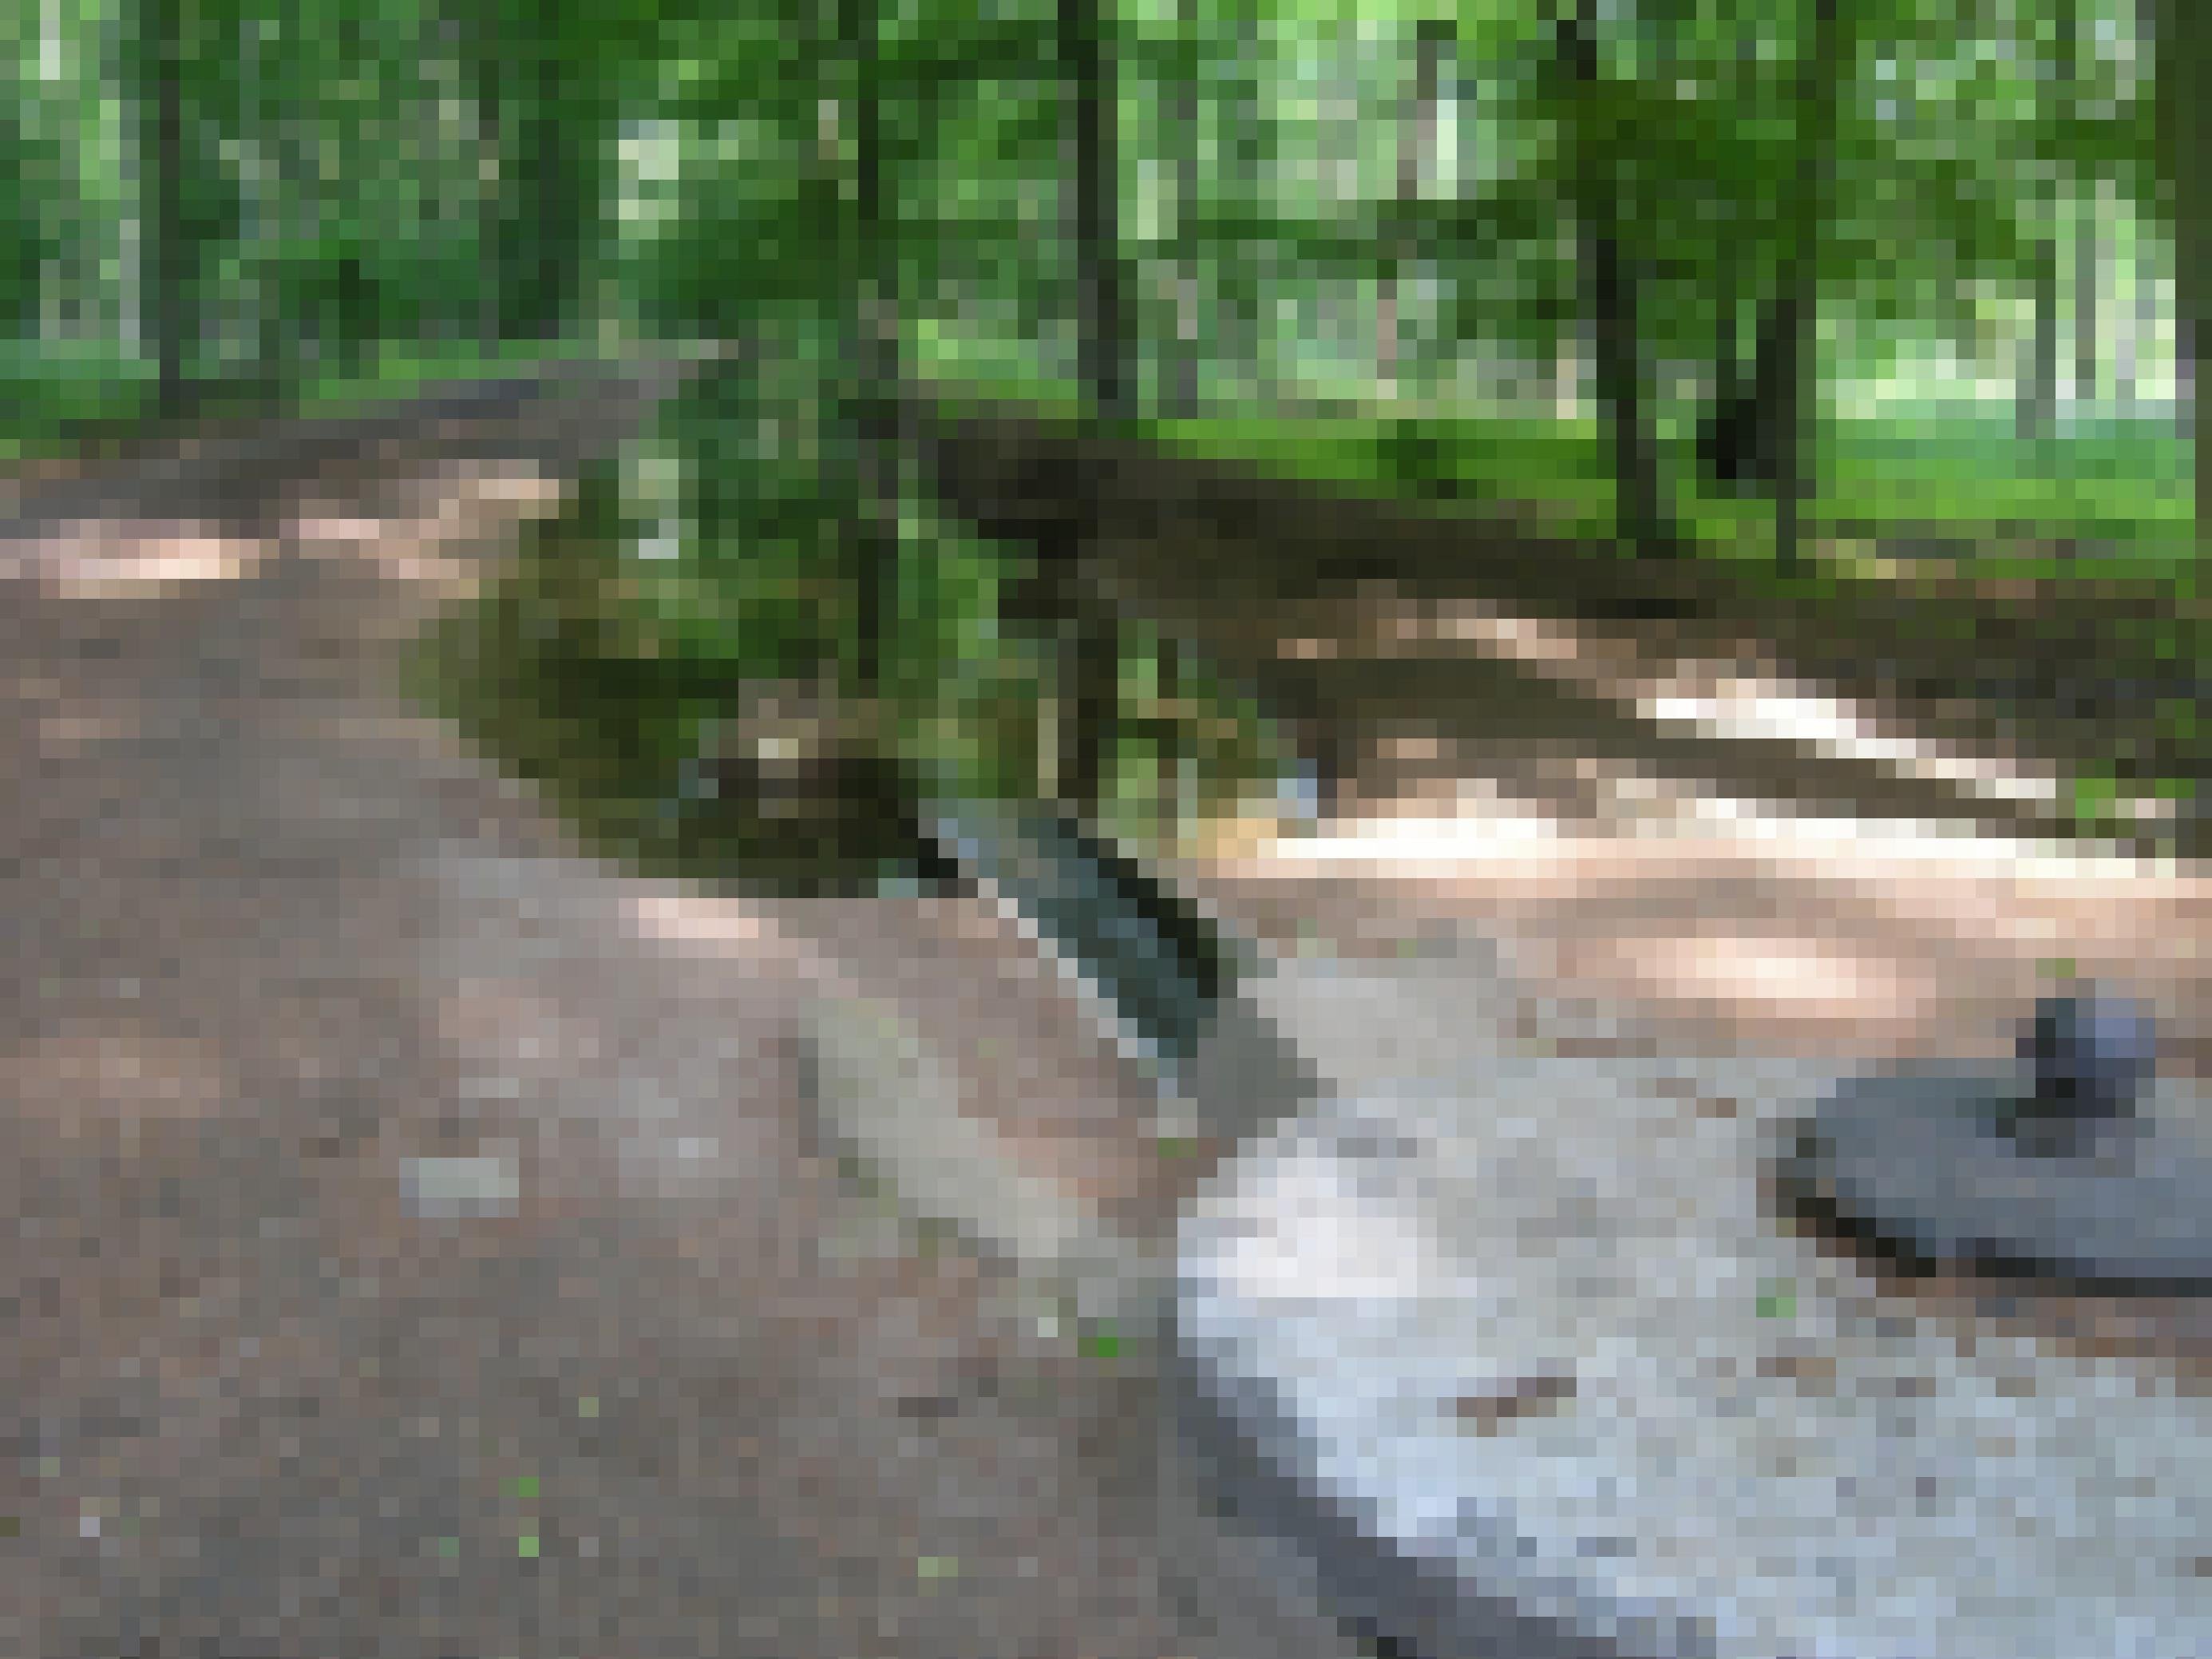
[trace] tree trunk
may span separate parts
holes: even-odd
[[[1099,0],[1059,0],[1059,42],[1071,108],[1073,161],[1073,228],[1078,273],[1080,373],[1098,416],[1110,422],[1126,418],[1131,412],[1128,343],[1118,234],[1117,97],[1112,58]]]
[[[2102,278],[2103,185],[2098,181],[2082,191],[2075,247],[2075,398],[2077,416],[2095,404],[2100,392],[2100,288]]]
[[[2075,329],[2074,399],[2077,413],[2095,401],[2098,391],[2098,347],[2103,179],[2077,179],[2074,308]],[[2071,1],[2062,9],[2060,28],[2060,68],[2066,82],[2065,105],[2070,114],[2080,114],[2082,77],[2080,46],[2081,7]]]
[[[1636,281],[1620,243],[1614,180],[1598,165],[1588,133],[1577,132],[1574,191],[1579,255],[1586,290],[1596,392],[1608,421],[1616,491],[1616,534],[1641,554],[1671,551],[1675,539],[1664,509],[1656,447],[1646,429]],[[1558,22],[1559,46],[1566,76],[1584,100],[1594,99],[1600,80],[1596,43],[1586,12]]]
[[[2206,454],[2207,423],[2195,419],[2195,353],[2212,318],[2212,121],[2208,121],[2203,91],[2212,70],[2212,12],[2197,0],[2160,0],[2156,21],[2155,92],[2160,142],[2166,176],[2172,180],[2175,210],[2174,263],[2177,308],[2177,392],[2183,398],[2195,451],[2196,532],[2200,550],[2212,544],[2212,457]]]
[[[1071,607],[1065,644],[1069,658],[1068,716],[1061,733],[1060,798],[1088,817],[1097,817],[1108,791],[1119,709],[1120,633],[1109,618],[1097,613],[1090,605],[1079,601]]]
[[[506,335],[509,308],[505,299],[512,280],[507,267],[507,185],[505,175],[512,171],[503,131],[507,119],[501,56],[504,43],[496,0],[474,0],[465,24],[477,137],[477,186],[479,287],[477,317],[479,343],[487,355],[495,351]]]
[[[1806,502],[1811,495],[1808,402],[1814,388],[1810,356],[1810,323],[1814,304],[1814,285],[1809,258],[1794,257],[1778,310],[1780,337],[1788,343],[1774,435],[1777,564],[1785,573],[1795,573],[1801,566]]]
[[[1838,0],[1811,0],[1809,40],[1800,64],[1799,106],[1809,112],[1808,127],[1800,146],[1792,233],[1779,287],[1777,335],[1783,355],[1777,398],[1783,416],[1775,435],[1777,566],[1793,574],[1801,564],[1805,504],[1813,494],[1813,428],[1818,392],[1814,325],[1817,315],[1820,240],[1828,210],[1826,185],[1832,167],[1844,55],[1838,21]]]
[[[2131,277],[2133,319],[2116,368],[2122,400],[2130,415],[2136,411],[2144,347],[2154,333],[2157,319],[2157,286],[2152,265],[2145,252],[2149,243],[2148,204],[2137,204],[2134,222]],[[2163,0],[2134,0],[2136,59],[2153,64],[2153,80],[2150,91],[2154,117],[2160,103],[2157,92],[2165,83],[2169,66],[2157,60],[2157,44],[2162,34],[2157,15]],[[2166,161],[2162,118],[2158,140],[2160,162]]]
[[[1117,95],[1102,0],[1059,0],[1059,46],[1072,115],[1073,228],[1079,290],[1079,368],[1097,417],[1111,424],[1131,416],[1133,384],[1118,234]],[[1118,700],[1119,634],[1079,577],[1097,522],[1101,482],[1091,467],[1079,467],[1075,476],[1079,498],[1071,526],[1038,550],[1056,624],[1061,702],[1057,793],[1078,811],[1095,817],[1103,798]]]
[[[35,146],[28,131],[28,110],[19,107],[0,111],[0,167],[5,167],[9,176],[0,181],[0,236],[5,236],[5,246],[0,246],[0,337],[10,341],[35,337],[43,307],[40,293],[51,247],[40,225],[41,194],[32,182],[37,175],[31,162]]]
[[[550,6],[518,19],[501,0],[472,0],[468,46],[478,126],[481,234],[486,289],[478,327],[487,349],[505,340],[561,338],[582,319],[586,251],[598,221],[605,133],[592,65],[577,73],[564,10]]]
[[[565,337],[582,319],[586,252],[599,211],[598,148],[602,138],[593,88],[578,78],[563,9],[550,6],[534,13],[517,34],[526,46],[518,70],[502,89],[509,103],[500,124],[506,143],[500,184],[507,246],[501,258],[503,332],[509,337],[550,341]]]
[[[2184,312],[2176,318],[2175,374],[2176,417],[2179,428],[2185,436],[2194,440],[2197,431],[2197,343],[2200,337],[2198,319]]]
[[[526,169],[529,228],[528,331],[535,339],[549,341],[562,337],[574,320],[580,285],[581,182],[570,122],[576,119],[563,105],[568,88],[562,41],[552,17],[547,16],[541,26],[544,35],[535,42],[530,118],[531,138]]]
[[[2033,318],[2025,368],[2019,380],[2016,407],[2016,428],[2022,441],[2038,440],[2050,434],[2055,419],[2057,371],[2058,256],[2056,238],[2045,238],[2037,247],[2033,282]]]
[[[183,415],[187,403],[185,361],[190,255],[183,212],[183,82],[185,75],[180,0],[146,0],[143,33],[139,47],[152,108],[141,100],[140,121],[150,126],[150,142],[141,144],[145,245],[143,255],[149,319],[156,367],[155,412],[162,419]]]
[[[2159,316],[2158,285],[2151,253],[2151,228],[2140,214],[2135,222],[2130,264],[2129,301],[2115,325],[2115,394],[2124,413],[2131,418],[2138,413],[2142,397],[2141,382],[2145,373],[2144,356],[2155,331]]]
[[[1168,149],[1175,156],[1175,228],[1179,246],[1175,261],[1175,337],[1161,372],[1161,406],[1171,420],[1187,420],[1199,412],[1199,255],[1195,204],[1199,197],[1199,11],[1198,0],[1176,0],[1175,24],[1185,53],[1168,107]]]
[[[1741,305],[1747,284],[1743,281],[1744,261],[1739,254],[1730,250],[1723,253],[1716,277],[1715,310],[1717,320],[1711,397],[1716,416],[1747,392],[1741,352]]]
[[[2059,245],[2062,222],[2056,194],[2047,202],[2053,221],[2046,240],[2038,252],[2034,283],[2034,319],[2031,369],[2021,386],[2018,424],[2022,438],[2045,437],[2055,428],[2058,403]],[[2076,94],[2080,9],[2075,0],[2064,0],[2057,9],[2051,58],[2044,77],[2048,84],[2047,113],[2055,116],[2069,112]]]
[[[1226,378],[1231,403],[1273,404],[1274,379],[1269,332],[1262,322],[1267,275],[1249,237],[1240,228],[1231,242],[1214,242],[1213,301],[1211,308],[1214,326],[1206,355],[1213,368],[1217,386]],[[1240,210],[1276,149],[1273,128],[1264,115],[1266,90],[1261,87],[1258,53],[1242,53],[1234,75],[1216,104],[1216,154],[1237,158],[1237,165],[1228,171],[1231,199]],[[1216,15],[1221,24],[1234,26],[1238,39],[1253,38],[1264,23],[1257,0],[1222,0]]]
[[[1170,386],[1165,400],[1170,417],[1193,419],[1199,412],[1200,259],[1198,252],[1196,203],[1200,173],[1197,50],[1200,23],[1197,0],[1179,0],[1177,20],[1184,44],[1190,52],[1172,101],[1170,122],[1176,165],[1176,197],[1181,249],[1175,276],[1176,324]]]
[[[1699,459],[1709,477],[1717,483],[1771,495],[1781,476],[1777,436],[1789,416],[1792,313],[1779,289],[1760,311],[1750,369],[1747,373],[1739,353],[1734,297],[1737,284],[1732,274],[1726,281],[1720,343],[1716,361],[1714,407],[1700,433]]]
[[[1435,155],[1442,62],[1454,38],[1454,25],[1448,20],[1423,20],[1416,26],[1416,64],[1409,107],[1402,117],[1396,197],[1401,208],[1409,213],[1420,203],[1423,164]],[[1376,316],[1376,375],[1386,397],[1398,394],[1403,348],[1399,302],[1404,268],[1420,252],[1410,237],[1401,235],[1391,250],[1395,265],[1378,283]]]
[[[881,697],[890,621],[896,617],[900,496],[897,408],[902,368],[893,252],[887,237],[878,18],[874,0],[840,0],[842,44],[852,70],[846,93],[853,100],[854,189],[848,272],[852,349],[845,424],[856,465],[857,502],[850,532],[854,560],[857,683],[864,696]]]
[[[1597,397],[1607,416],[1616,489],[1618,534],[1640,552],[1660,551],[1666,539],[1656,447],[1647,432],[1639,349],[1637,286],[1615,236],[1605,231],[1585,231],[1583,255],[1588,274]]]
[[[290,288],[286,271],[265,251],[280,245],[288,227],[279,211],[295,170],[290,161],[285,106],[273,89],[283,79],[270,71],[258,29],[248,29],[242,40],[243,137],[258,161],[246,219],[248,241],[261,252],[251,291],[253,309],[254,373],[264,392],[280,403],[289,398],[294,375]]]

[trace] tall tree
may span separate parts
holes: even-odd
[[[2197,351],[2212,324],[2212,119],[2208,119],[2204,89],[2212,73],[2212,11],[2192,0],[2160,0],[2155,18],[2155,100],[2160,154],[2172,195],[2177,315],[2177,370],[2185,380],[2195,454],[2196,532],[2201,550],[2212,544],[2212,457],[2207,453],[2207,423],[2194,408]]]
[[[520,321],[525,331],[540,338],[554,339],[576,330],[586,320],[592,258],[598,242],[612,133],[608,128],[600,64],[594,60],[591,13],[571,3],[542,9],[533,36],[530,66],[532,72],[520,157],[530,190],[527,285]]]
[[[1414,71],[1401,125],[1396,196],[1402,223],[1387,252],[1391,263],[1378,284],[1376,328],[1377,378],[1388,393],[1397,391],[1403,347],[1401,333],[1400,300],[1403,274],[1422,252],[1419,242],[1402,222],[1422,194],[1424,169],[1433,163],[1436,153],[1442,66],[1456,34],[1451,20],[1424,17],[1416,26]]]
[[[1608,88],[1602,72],[1591,0],[1582,0],[1577,10],[1562,15],[1556,24],[1557,51],[1571,111],[1570,186],[1600,403],[1609,430],[1617,497],[1617,534],[1643,554],[1672,552],[1679,542],[1664,507],[1657,452],[1650,425],[1638,313],[1638,277],[1623,240],[1618,146],[1609,126]]]
[[[1746,371],[1741,337],[1745,306],[1756,301],[1762,286],[1755,280],[1761,240],[1754,234],[1763,216],[1744,191],[1713,190],[1711,193],[1712,215],[1721,233],[1712,255],[1716,322],[1710,409],[1699,427],[1696,456],[1707,480],[1733,491],[1754,484],[1771,488],[1774,479],[1772,396],[1779,375],[1778,318],[1770,301],[1760,311],[1751,369]],[[1759,36],[1753,26],[1738,30],[1734,73],[1737,82],[1749,86],[1757,70]]]
[[[860,691],[871,697],[881,695],[890,622],[896,617],[900,495],[897,415],[902,387],[895,229],[888,222],[884,136],[885,90],[878,0],[838,0],[840,53],[844,71],[840,93],[841,125],[850,120],[852,179],[844,280],[849,296],[848,375],[842,423],[856,465],[854,514],[848,530],[854,592],[856,678]]]
[[[1269,247],[1258,231],[1265,217],[1263,197],[1277,157],[1279,131],[1259,46],[1268,9],[1258,0],[1222,0],[1218,14],[1227,40],[1208,43],[1216,52],[1226,50],[1231,69],[1215,82],[1221,89],[1213,102],[1215,153],[1235,162],[1212,169],[1206,180],[1208,221],[1218,298],[1209,346],[1217,376],[1227,373],[1231,384],[1259,401],[1273,401],[1276,392],[1263,318]]]
[[[1199,16],[1198,0],[1178,0],[1177,15],[1180,55],[1169,116],[1170,142],[1175,161],[1178,253],[1174,270],[1176,334],[1170,390],[1164,401],[1170,416],[1190,419],[1199,414],[1200,356],[1200,312],[1202,267],[1199,254],[1200,217],[1197,210],[1200,173]]]
[[[1714,375],[1714,407],[1699,433],[1699,460],[1709,479],[1733,490],[1752,486],[1770,493],[1779,481],[1778,438],[1791,386],[1790,331],[1793,321],[1778,289],[1760,307],[1748,369],[1741,358],[1737,296],[1741,290],[1746,258],[1723,254],[1721,262],[1720,325]]]
[[[2077,221],[2075,241],[2075,398],[2078,406],[2094,404],[2100,389],[2100,295],[2104,262],[2104,208],[2106,189],[2104,179],[2086,181],[2077,196]]]
[[[2038,95],[2045,118],[2035,125],[2038,173],[2034,194],[2044,216],[2034,254],[2032,282],[2033,318],[2027,363],[2018,392],[2017,427],[2023,439],[2046,435],[2055,425],[2058,397],[2061,216],[2059,210],[2058,157],[2064,143],[2060,130],[2077,112],[2081,0],[2062,0],[2056,10],[2051,46],[2038,52]]]
[[[2024,441],[2047,436],[2055,424],[2058,368],[2059,260],[2057,228],[2054,223],[2038,238],[2033,258],[2030,286],[2032,322],[2024,348],[2025,358],[2016,394],[2016,430]]]
[[[1098,416],[1110,422],[1126,418],[1131,412],[1133,386],[1118,222],[1119,166],[1117,82],[1108,0],[1059,0],[1059,42],[1070,114],[1073,247],[1077,272],[1080,374]]]
[[[1777,437],[1776,547],[1778,565],[1789,572],[1800,563],[1803,513],[1813,483],[1812,443],[1818,392],[1814,326],[1818,310],[1821,240],[1829,212],[1828,182],[1832,173],[1840,84],[1847,72],[1845,40],[1838,26],[1837,0],[1808,0],[1810,15],[1801,47],[1798,107],[1806,125],[1798,140],[1790,233],[1778,289],[1777,330],[1784,356],[1778,400],[1783,415]]]
[[[504,334],[507,279],[503,266],[509,240],[504,231],[508,192],[502,187],[502,177],[514,165],[501,138],[507,100],[504,68],[507,32],[500,0],[465,0],[466,8],[459,31],[476,131],[477,234],[480,283],[476,317],[479,344],[488,352],[496,349]]]
[[[137,35],[131,58],[136,72],[133,98],[140,128],[142,264],[145,316],[156,368],[155,410],[164,419],[183,413],[187,402],[186,349],[191,323],[188,288],[193,258],[186,221],[184,137],[185,70],[184,0],[139,0]]]
[[[585,319],[590,259],[598,242],[613,143],[611,79],[620,66],[600,54],[608,24],[579,0],[557,0],[523,8],[514,0],[471,0],[467,51],[483,152],[483,236],[489,272],[483,331],[488,339],[556,339]]]
[[[1132,415],[1133,386],[1118,221],[1118,104],[1110,0],[1058,0],[1058,40],[1071,124],[1073,255],[1078,283],[1079,369],[1095,416],[1110,425]],[[1075,498],[1060,532],[1036,552],[1044,567],[1047,607],[1057,629],[1062,700],[1055,783],[1060,798],[1085,813],[1095,813],[1104,797],[1117,711],[1121,643],[1112,621],[1085,592],[1079,574],[1102,503],[1095,468],[1081,468],[1064,482]]]
[[[35,336],[39,326],[46,264],[53,249],[43,213],[59,181],[55,169],[41,164],[41,146],[33,129],[27,99],[15,98],[0,111],[0,339],[12,340]]]

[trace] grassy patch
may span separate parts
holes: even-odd
[[[513,342],[491,353],[470,345],[438,348],[398,343],[379,350],[372,365],[359,370],[321,373],[302,383],[297,392],[297,404],[303,411],[338,412],[385,398],[416,393],[440,382],[529,372],[564,363],[592,361],[603,355],[596,343],[580,340],[552,343]]]
[[[1954,556],[1981,574],[2063,579],[2081,574],[2179,574],[2193,553],[2189,449],[2166,422],[2109,422],[2032,441],[2014,434],[2010,416],[1972,412],[1832,421],[1822,428],[1820,487],[1806,514],[1814,540],[1836,544],[1842,566],[1869,566],[1878,553],[1921,559]],[[1456,508],[1486,509],[1553,534],[1605,538],[1613,526],[1613,490],[1599,422],[1499,415],[1398,417],[1350,410],[1334,415],[1247,414],[1137,422],[1139,432],[1173,451]],[[1082,399],[1074,386],[1025,371],[1012,355],[935,342],[921,351],[923,369],[949,398],[1024,404],[1053,418],[1079,418]],[[1683,526],[1704,553],[1736,563],[1771,558],[1771,504],[1700,490],[1686,443],[1662,446]],[[2051,547],[2076,542],[2096,547],[2093,562]]]

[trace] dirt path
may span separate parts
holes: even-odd
[[[529,472],[453,471],[380,483],[375,500],[297,490],[265,538],[109,522],[26,550],[5,590],[8,927],[0,1207],[16,1228],[5,1272],[0,1526],[0,1651],[46,1656],[140,1654],[1167,1656],[1188,1650],[1160,1597],[1145,1485],[1157,1443],[1140,1370],[1083,1354],[1021,1285],[857,1190],[812,1142],[788,1042],[799,1008],[854,937],[851,917],[770,915],[622,879],[565,850],[558,830],[392,690],[392,647],[472,574],[467,553],[549,493]],[[407,1176],[512,1179],[510,1212],[440,1218],[409,1208]]]
[[[7,893],[0,1208],[17,1226],[1,1286],[0,1651],[29,1654],[866,1655],[1026,1659],[1217,1653],[1163,1598],[1152,1389],[1139,1353],[1101,1358],[1035,1290],[840,1174],[805,1099],[793,1038],[821,998],[857,989],[902,1000],[969,1073],[966,1102],[1006,1160],[1135,1232],[1164,1227],[1197,1168],[1163,1166],[1138,1138],[1139,1089],[1007,933],[973,905],[744,905],[615,875],[393,690],[395,651],[553,488],[527,467],[334,470],[209,528],[102,519],[0,550]],[[1194,858],[1184,874],[1225,914],[1279,949],[1416,950],[1447,921],[1510,935],[1527,992],[1512,1016],[1532,1042],[1618,1041],[1616,1014],[1675,1041],[1847,1053],[1990,1042],[2045,956],[2130,970],[2189,1029],[2203,1027],[2203,884],[2140,866],[1764,838],[1740,826],[1663,841],[1466,810],[1456,852],[1327,840]],[[441,1217],[409,1206],[409,1176],[469,1183],[494,1213]]]

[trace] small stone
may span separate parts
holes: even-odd
[[[1476,1434],[1495,1434],[1511,1423],[1528,1417],[1559,1412],[1576,1398],[1577,1389],[1577,1377],[1569,1371],[1545,1371],[1516,1379],[1503,1388],[1462,1395],[1452,1402],[1452,1412],[1467,1428]]]
[[[497,1157],[432,1157],[404,1159],[401,1172],[403,1200],[411,1217],[423,1220],[506,1218],[516,1213],[520,1179],[512,1159]]]

